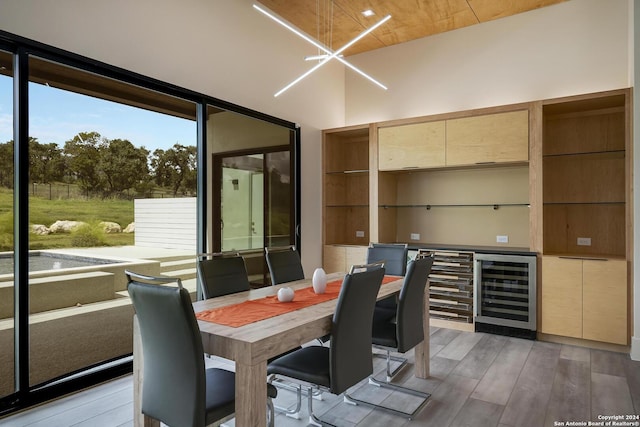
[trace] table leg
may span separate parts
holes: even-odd
[[[150,417],[144,415],[141,410],[142,398],[143,361],[142,354],[142,344],[137,317],[134,316],[133,323],[133,385],[134,421],[134,427],[160,427],[160,422]]]
[[[235,422],[235,426],[245,426],[266,427],[267,413],[266,403],[267,399],[267,365],[265,361],[256,365],[247,365],[236,362],[236,396],[235,409],[236,407]]]
[[[430,336],[429,301],[429,285],[428,282],[424,292],[423,317],[423,321],[424,339],[422,343],[418,344],[415,348],[415,375],[419,378],[428,378],[430,375]]]

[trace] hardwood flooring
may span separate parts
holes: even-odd
[[[411,422],[389,413],[344,403],[342,398],[325,394],[322,401],[314,401],[314,411],[324,420],[346,427],[406,426],[463,427],[516,427],[555,426],[572,421],[599,421],[599,415],[640,415],[640,362],[631,361],[629,355],[544,342],[519,339],[481,333],[472,333],[440,328],[431,328],[431,377],[427,379],[414,378],[412,364],[404,369],[395,380],[405,386],[432,393],[429,402]],[[2,419],[0,425],[4,427],[60,427],[81,426],[132,427],[132,377],[128,376]],[[350,391],[357,397],[405,410],[414,408],[418,403],[413,397],[373,386],[364,381]],[[309,425],[304,401],[301,421],[278,415],[275,422],[277,427],[296,427]],[[292,393],[281,391],[276,402],[282,406],[293,406],[295,398]],[[384,360],[374,358],[376,377],[384,377]],[[208,364],[233,369],[233,365],[221,359],[207,359]],[[234,427],[233,419],[224,425]],[[410,361],[414,355],[408,353]]]

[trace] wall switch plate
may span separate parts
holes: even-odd
[[[365,236],[365,232],[363,231],[358,230],[357,232],[356,230],[356,237],[363,237]]]
[[[496,238],[496,242],[499,243],[508,243],[508,235],[497,235]]]
[[[577,240],[577,245],[584,246],[591,246],[591,238],[583,237],[578,237]]]
[[[412,241],[413,240],[420,240],[420,234],[418,233],[411,233],[410,237]]]

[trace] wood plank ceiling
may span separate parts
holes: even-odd
[[[389,14],[393,17],[386,23],[356,43],[344,52],[345,56],[357,54],[472,25],[559,3],[567,0],[260,0],[261,4],[315,39],[336,50],[343,46],[362,32]],[[375,11],[375,16],[364,17],[361,12],[368,9]]]

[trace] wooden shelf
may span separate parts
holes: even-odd
[[[625,96],[616,94],[609,96],[596,96],[592,99],[585,98],[550,104],[543,106],[543,147],[542,151],[543,193],[543,253],[590,255],[609,254],[624,256],[626,252],[627,185],[628,175],[627,169]],[[579,238],[590,238],[591,245],[577,245]]]
[[[428,210],[432,208],[444,208],[485,207],[489,207],[496,210],[502,207],[529,207],[529,203],[509,203],[507,204],[501,203],[499,204],[429,204],[407,205],[379,205],[380,208],[388,209],[389,208],[424,208]]]
[[[327,175],[342,174],[367,174],[370,172],[367,170],[344,170],[340,171],[327,171],[326,173]]]
[[[369,125],[349,128],[323,131],[323,165],[324,169],[323,190],[323,237],[323,244],[328,245],[368,245],[369,239]],[[327,264],[333,267],[345,264],[346,250],[324,251]],[[337,260],[343,258],[341,262]]]

